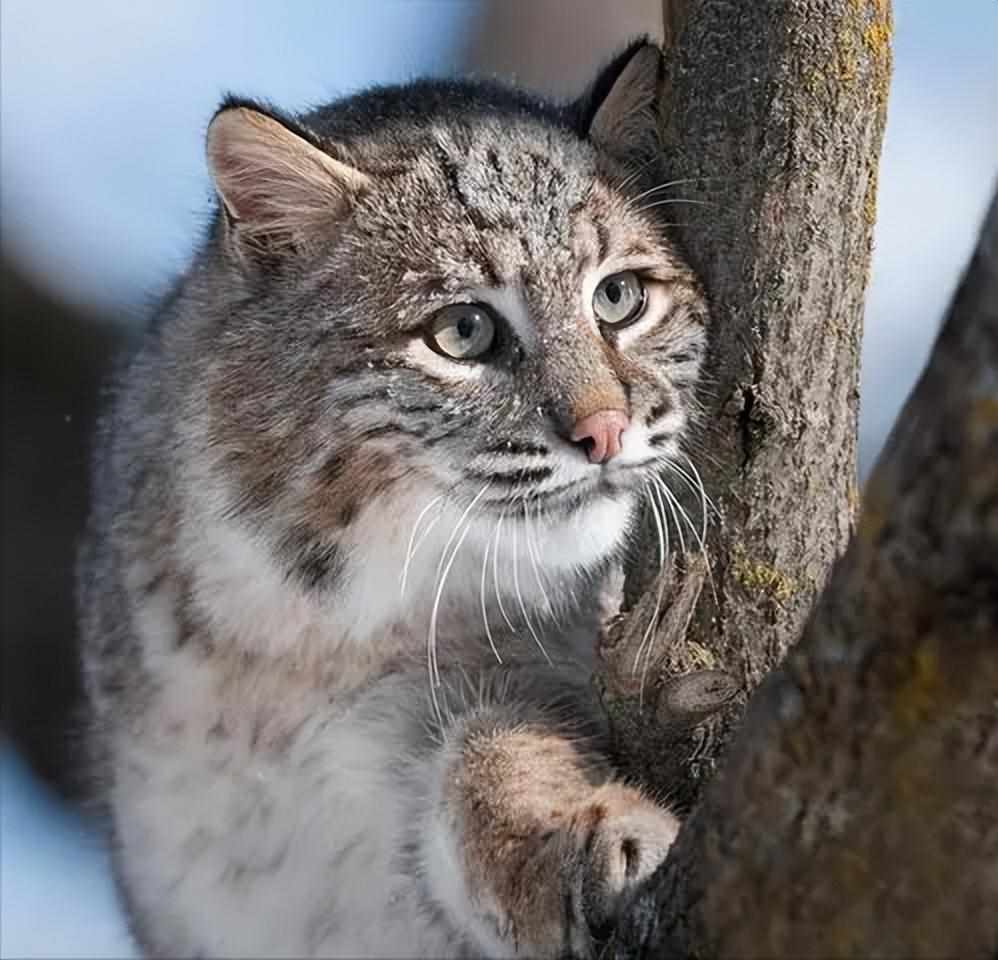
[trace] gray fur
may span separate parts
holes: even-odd
[[[116,871],[144,950],[162,956],[588,954],[624,895],[613,868],[618,834],[643,851],[629,884],[664,856],[675,820],[611,779],[587,679],[595,633],[596,587],[626,544],[628,518],[654,463],[592,472],[560,493],[554,480],[587,461],[567,437],[576,419],[607,406],[624,409],[659,457],[673,454],[692,414],[706,315],[695,279],[640,196],[661,180],[661,170],[629,165],[627,144],[589,135],[590,121],[648,139],[637,120],[598,113],[615,77],[603,75],[589,100],[559,108],[497,85],[429,82],[362,93],[295,119],[234,100],[221,109],[274,117],[302,153],[296,169],[333,177],[326,207],[295,182],[294,201],[261,213],[259,186],[220,146],[212,162],[225,201],[196,257],[120,378],[101,432],[93,513],[80,561],[80,605],[97,777],[113,826]],[[471,291],[501,291],[523,316],[503,326],[501,350],[473,376],[445,361],[412,359],[434,312]],[[605,259],[640,260],[648,281],[668,291],[670,309],[632,345],[586,324],[580,312],[580,287]],[[562,913],[530,920],[514,869],[492,843],[506,831],[532,851],[530,832],[550,836],[524,863],[555,857],[548,882]],[[500,809],[492,826],[474,827],[472,760],[485,777],[518,762],[553,785]],[[440,521],[418,549],[403,599],[398,581],[421,509],[440,497],[421,528]],[[651,90],[659,61],[639,45],[609,69],[618,74],[636,49],[646,65],[623,75]],[[651,117],[647,96],[625,96],[614,99]],[[582,533],[578,563],[569,556],[573,529]],[[550,746],[566,773],[543,767]],[[316,149],[336,162],[311,164]]]

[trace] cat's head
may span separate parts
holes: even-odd
[[[607,67],[580,101],[558,107],[497,85],[431,81],[373,90],[294,119],[245,101],[227,101],[207,132],[209,163],[221,202],[212,242],[193,281],[213,347],[201,358],[208,445],[229,485],[229,510],[266,529],[303,584],[324,585],[341,569],[346,531],[361,521],[395,516],[407,535],[419,510],[435,500],[471,521],[471,541],[489,538],[500,516],[514,526],[529,514],[542,558],[584,566],[604,561],[620,545],[635,502],[664,458],[676,456],[695,402],[694,389],[706,343],[705,306],[696,279],[666,236],[676,190],[664,187],[657,130],[662,55],[656,46],[638,42]]]

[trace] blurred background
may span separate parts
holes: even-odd
[[[104,851],[91,825],[71,803],[81,792],[71,773],[79,748],[64,720],[77,695],[71,595],[72,548],[85,512],[87,446],[101,379],[115,350],[143,321],[149,306],[183,268],[209,212],[210,192],[201,144],[206,124],[225,90],[266,98],[290,110],[301,109],[376,82],[402,81],[418,74],[498,73],[555,95],[577,94],[597,65],[635,33],[661,34],[661,0],[317,0],[265,5],[224,0],[138,3],[121,0],[3,0],[0,10],[0,209],[3,265],[3,732],[0,736],[0,956],[121,957],[135,955],[112,892]],[[895,0],[894,76],[880,179],[875,252],[864,339],[860,469],[865,475],[927,355],[939,321],[972,245],[998,170],[998,9],[996,0]]]

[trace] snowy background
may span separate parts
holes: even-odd
[[[141,309],[183,265],[208,208],[209,189],[202,151],[203,130],[224,90],[261,96],[292,110],[377,82],[404,80],[420,72],[453,73],[461,60],[462,45],[477,12],[476,0],[399,0],[249,4],[233,0],[152,2],[4,0],[0,10],[0,173],[4,250],[73,300]],[[866,320],[860,448],[861,470],[867,470],[928,353],[939,320],[971,248],[998,170],[998,4],[993,0],[895,0],[895,70],[881,174],[875,257]],[[0,744],[0,956],[122,957],[135,955],[114,904],[104,854],[91,831],[27,775],[13,751]]]

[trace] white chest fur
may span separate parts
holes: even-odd
[[[290,580],[273,560],[266,545],[233,523],[217,521],[197,526],[197,536],[185,545],[186,558],[195,572],[195,602],[214,634],[248,652],[336,664],[336,675],[347,687],[362,680],[376,665],[401,656],[420,657],[426,645],[455,643],[468,633],[481,637],[509,628],[540,633],[576,605],[579,576],[606,557],[618,543],[632,507],[627,498],[600,498],[588,509],[553,523],[520,508],[498,517],[427,495],[402,493],[388,503],[380,502],[361,511],[340,547],[347,559],[341,578],[329,592],[308,591]]]

